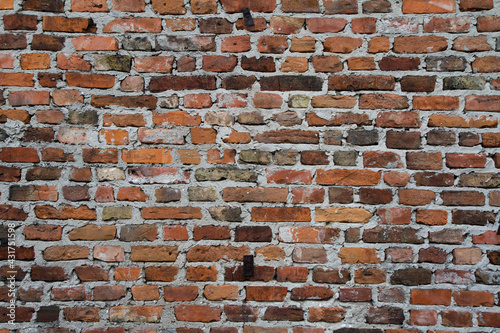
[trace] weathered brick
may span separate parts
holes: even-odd
[[[421,268],[410,268],[408,269],[400,269],[395,271],[390,278],[391,284],[396,285],[404,285],[411,286],[422,285],[426,285],[431,283],[431,278],[432,274],[429,270]]]
[[[160,320],[163,307],[161,306],[123,306],[114,306],[109,309],[109,320],[112,322],[143,322],[152,323],[159,322]]]
[[[271,286],[246,286],[246,299],[250,301],[259,301],[263,302],[268,301],[282,301],[285,299],[287,292],[287,287]]]
[[[224,312],[228,320],[232,322],[253,322],[257,321],[258,315],[258,309],[252,307],[248,305],[224,305]]]

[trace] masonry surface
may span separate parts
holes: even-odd
[[[0,0],[0,239],[0,333],[428,333],[499,332],[500,253],[499,249],[500,169],[500,1],[491,0]],[[9,276],[15,276],[16,323],[9,323]],[[253,276],[245,276],[243,257],[254,256]],[[246,25],[242,10],[249,7],[254,25]],[[16,258],[11,269],[8,259],[14,249]],[[9,225],[15,229],[14,239],[9,234]]]

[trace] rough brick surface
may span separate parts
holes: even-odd
[[[500,0],[0,0],[0,221],[0,333],[494,333],[500,329],[500,238],[498,234],[500,209]],[[10,303],[17,305],[14,324],[8,324]],[[246,25],[242,9],[249,8],[254,24]],[[253,255],[253,272],[243,267]],[[16,291],[13,296],[8,287],[13,278]]]

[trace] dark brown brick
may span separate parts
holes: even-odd
[[[401,90],[407,92],[431,92],[435,90],[436,76],[406,76],[401,79],[400,85],[401,83]]]
[[[254,57],[250,58],[246,57],[242,57],[241,62],[241,67],[245,70],[249,71],[266,72],[275,72],[276,70],[274,59],[271,57],[262,57],[258,58]]]
[[[214,76],[185,76],[181,77],[175,76],[156,76],[151,79],[149,89],[153,92],[161,92],[167,90],[212,90],[216,89],[216,82]]]
[[[391,130],[386,132],[386,144],[387,148],[400,149],[419,149],[421,146],[421,132],[399,131],[393,131]]]
[[[431,271],[423,268],[410,268],[408,269],[400,269],[395,271],[390,278],[391,284],[396,285],[404,285],[411,286],[422,285],[426,285],[431,283],[431,279],[432,273]]]
[[[26,35],[22,34],[0,34],[0,50],[26,49],[27,47],[27,42]]]
[[[420,63],[420,58],[416,57],[389,57],[391,56],[382,58],[378,63],[380,70],[387,71],[405,71],[418,70]]]
[[[33,15],[15,14],[12,14],[3,16],[4,24],[4,30],[35,30],[38,22],[37,16]]]

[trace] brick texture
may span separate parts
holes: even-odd
[[[0,333],[436,333],[497,332],[500,327],[500,226],[500,0],[0,0],[0,302]],[[245,256],[253,256],[253,274],[247,274]],[[249,8],[254,24],[246,25],[242,9]],[[10,303],[17,305],[14,322],[9,324]]]

